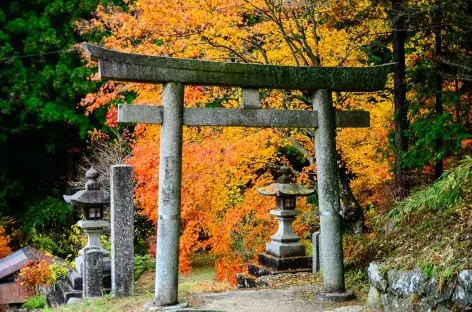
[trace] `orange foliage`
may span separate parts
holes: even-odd
[[[128,13],[118,7],[100,7],[92,20],[78,23],[79,30],[85,32],[97,28],[110,34],[102,39],[107,47],[133,53],[222,61],[235,61],[284,65],[329,66],[358,66],[365,63],[367,58],[360,48],[369,43],[374,33],[387,31],[387,16],[382,7],[365,0],[327,2],[310,11],[310,1],[226,0],[201,1],[193,0],[174,2],[163,0],[136,0],[129,4]],[[261,250],[276,227],[268,212],[275,205],[271,199],[258,195],[255,188],[274,181],[265,164],[288,162],[278,151],[295,141],[303,148],[302,154],[313,161],[303,170],[298,180],[307,184],[309,175],[315,170],[313,146],[310,133],[298,130],[284,131],[225,128],[184,128],[180,260],[180,270],[189,270],[189,254],[198,250],[211,250],[217,257],[217,273],[219,278],[234,278],[234,271],[239,270]],[[387,144],[387,134],[393,118],[391,101],[388,97],[375,94],[350,96],[342,94],[336,96],[336,109],[366,109],[371,111],[371,129],[347,129],[338,131],[338,146],[350,170],[357,176],[352,185],[355,192],[365,202],[375,200],[370,191],[391,177],[387,159],[378,156]],[[136,138],[129,163],[134,166],[136,182],[136,200],[151,220],[157,221],[157,200],[160,126],[138,125],[135,129]],[[103,87],[98,93],[86,98],[82,103],[92,110],[120,97],[120,91],[136,91],[136,104],[161,105],[161,85],[128,83]],[[241,91],[233,88],[218,88],[185,86],[185,106],[203,106],[210,104],[225,107],[237,107]],[[263,90],[262,107],[284,109],[310,109],[310,100],[300,91]],[[354,19],[366,10],[377,19],[358,20],[347,29],[337,27],[338,21]],[[297,205],[304,212],[312,211],[313,207],[302,198]],[[298,220],[294,229],[299,233],[308,232],[308,225]],[[107,116],[109,125],[113,125],[116,111],[112,110]]]
[[[10,236],[6,235],[6,231],[4,227],[2,226],[0,226],[0,258],[6,257],[7,256],[12,253],[12,250],[10,246],[9,247],[10,241],[11,241]]]
[[[51,261],[44,259],[42,260],[34,261],[27,266],[20,270],[18,277],[15,281],[26,288],[29,294],[35,294],[38,287],[50,287],[55,283],[55,279],[51,267]]]

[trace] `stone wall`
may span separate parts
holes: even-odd
[[[472,270],[465,270],[460,272],[457,277],[440,286],[434,277],[426,278],[424,274],[421,270],[404,271],[392,270],[386,272],[382,272],[378,264],[371,263],[368,270],[370,288],[368,298],[368,305],[373,308],[380,309],[386,312],[401,311],[409,312],[410,311],[420,312],[427,311],[472,311]]]

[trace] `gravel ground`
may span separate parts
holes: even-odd
[[[316,301],[316,293],[312,286],[305,285],[281,289],[266,289],[230,291],[218,293],[205,293],[195,295],[195,299],[199,302],[199,306],[203,309],[231,312],[321,312],[325,311],[348,312],[364,312],[370,310],[361,306],[358,301],[341,304],[336,304]]]

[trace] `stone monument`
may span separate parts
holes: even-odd
[[[111,246],[112,257],[111,270],[112,295],[117,296],[132,296],[134,293],[134,214],[133,191],[133,170],[132,166],[126,165],[115,165],[110,167],[110,182],[111,202],[110,206],[111,222],[111,235],[112,239]]]

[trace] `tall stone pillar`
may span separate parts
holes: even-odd
[[[323,89],[314,91],[312,98],[313,105],[313,109],[318,112],[318,127],[315,134],[315,141],[319,206],[320,216],[320,239],[321,267],[323,271],[324,291],[328,293],[343,293],[345,289],[343,257],[342,240],[342,236],[339,211],[340,210],[339,197],[336,147],[335,138],[335,113],[332,103],[331,90]]]
[[[134,293],[134,216],[133,193],[133,170],[132,166],[126,165],[115,165],[110,167],[110,183],[111,199],[110,203],[111,217],[111,272],[112,294],[115,296],[132,296]]]
[[[179,256],[179,230],[181,199],[182,144],[184,93],[183,83],[169,82],[164,85],[163,94],[163,103],[164,109],[161,133],[160,157],[158,203],[158,221],[156,263],[155,304],[161,306],[174,305],[178,303],[178,278]]]

